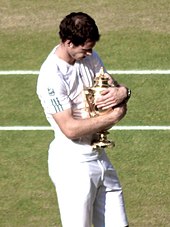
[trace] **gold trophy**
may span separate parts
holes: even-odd
[[[106,109],[108,110],[104,110],[101,108],[97,108],[96,104],[95,106],[95,101],[98,96],[100,96],[102,91],[109,87],[114,86],[109,84],[109,78],[104,75],[103,67],[102,66],[99,73],[96,77],[94,81],[94,86],[87,89],[85,89],[85,94],[87,107],[90,117],[93,117],[105,114],[112,110],[112,108]],[[96,137],[92,142],[93,149],[94,148],[100,148],[111,147],[115,146],[114,142],[107,139],[107,135],[109,134],[108,130],[109,128],[106,129],[106,130],[98,132],[96,135]]]

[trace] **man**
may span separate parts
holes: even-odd
[[[106,110],[112,106],[112,111],[108,111],[108,113],[93,117],[89,117],[89,114],[85,107],[85,102],[83,93],[84,89],[94,86],[94,79],[96,75],[100,70],[103,64],[97,53],[93,49],[100,36],[94,20],[88,15],[81,12],[69,14],[60,22],[59,33],[61,41],[51,52],[41,67],[37,85],[37,92],[47,118],[53,129],[54,129],[55,137],[49,148],[48,160],[49,174],[54,184],[56,189],[62,224],[63,227],[91,227],[93,223],[93,227],[123,227],[128,226],[121,187],[115,170],[108,158],[103,148],[93,148],[91,144],[96,133],[112,126],[122,119],[126,113],[126,103],[129,93],[127,88],[123,86],[110,87],[105,89],[95,103],[96,107]],[[109,77],[110,83],[115,83],[104,67],[105,76]]]

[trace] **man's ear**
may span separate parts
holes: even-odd
[[[73,48],[72,47],[74,46],[72,42],[70,40],[66,40],[65,44],[69,47]]]

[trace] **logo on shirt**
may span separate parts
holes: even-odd
[[[48,92],[50,96],[54,96],[55,94],[55,92],[53,88],[48,88]]]

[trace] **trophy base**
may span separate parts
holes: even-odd
[[[98,149],[103,148],[111,148],[115,146],[115,143],[114,142],[107,139],[107,135],[110,133],[106,130],[107,131],[104,131],[96,133],[96,139],[95,137],[92,143],[92,144],[93,149],[100,148]]]
[[[92,146],[94,149],[101,148],[111,148],[115,146],[115,143],[112,141],[108,141],[110,140],[106,141],[102,141],[94,142],[92,145]]]

